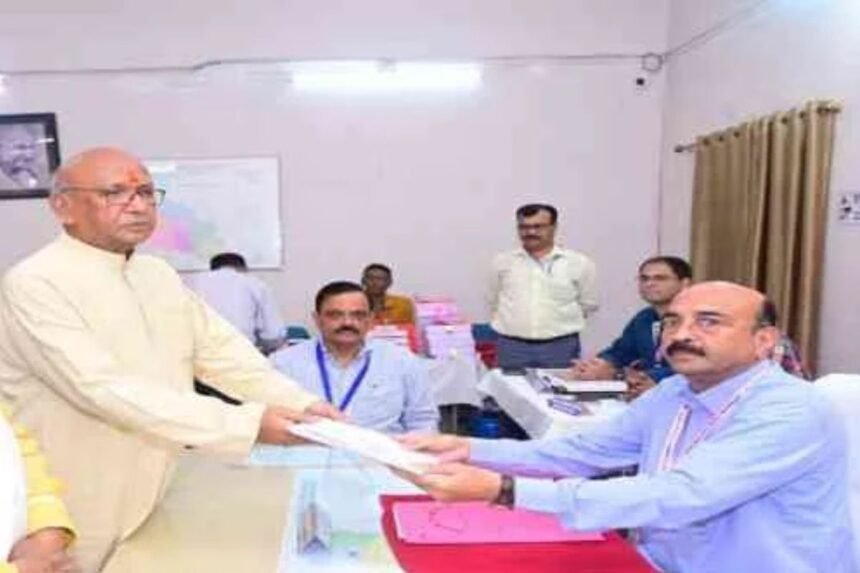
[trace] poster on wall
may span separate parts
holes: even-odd
[[[166,191],[165,198],[159,209],[159,222],[153,235],[143,246],[142,251],[165,258],[179,271],[208,270],[210,257],[221,252],[236,252],[244,257],[250,268],[263,269],[279,268],[282,264],[282,246],[280,218],[279,161],[274,157],[251,157],[247,158],[199,159],[153,159],[144,161],[156,185]]]
[[[45,197],[49,194],[52,174],[60,162],[59,144],[57,132],[56,117],[54,113],[39,113],[37,114],[22,114],[0,115],[0,199],[9,199]]]
[[[860,225],[860,192],[853,191],[851,192],[842,192],[838,194],[837,213],[837,218],[840,223],[851,225]]]

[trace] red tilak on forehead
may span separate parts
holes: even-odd
[[[125,168],[123,174],[129,181],[136,182],[149,182],[149,177],[146,171],[140,168],[139,166],[130,165]]]

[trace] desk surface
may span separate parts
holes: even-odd
[[[621,412],[626,408],[625,403],[617,400],[602,400],[598,403],[589,403],[595,414],[574,416],[549,407],[547,403],[547,395],[538,394],[523,376],[510,376],[502,374],[498,369],[485,374],[478,389],[492,397],[503,410],[526,431],[531,438],[555,437],[586,428]]]
[[[200,458],[187,458],[181,463],[165,499],[141,529],[119,547],[105,569],[105,573],[135,573],[276,572],[291,490],[291,471],[283,468],[245,467],[228,466]]]

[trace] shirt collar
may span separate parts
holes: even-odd
[[[742,372],[723,381],[711,388],[699,393],[694,393],[689,386],[689,382],[681,386],[681,392],[687,396],[691,401],[696,402],[713,414],[718,412],[724,405],[745,383],[771,369],[773,365],[770,361],[762,360],[751,366]]]
[[[557,245],[553,245],[552,249],[540,260],[551,260],[564,257],[565,255],[564,250]],[[526,258],[534,258],[521,246],[517,249],[516,253],[518,256]]]
[[[350,365],[362,360],[370,353],[371,349],[372,341],[365,339],[359,352],[351,362]],[[324,357],[328,363],[339,365],[332,355],[329,351],[322,338],[318,338],[317,342],[322,348]]]
[[[71,236],[64,231],[60,236],[58,242],[65,248],[75,253],[77,257],[85,258],[91,261],[106,265],[117,270],[124,270],[128,264],[135,259],[134,252],[129,256],[102,249],[89,244]]]

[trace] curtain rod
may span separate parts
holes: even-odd
[[[834,102],[821,102],[816,106],[816,111],[827,113],[837,113],[841,112],[842,108],[841,104]],[[691,142],[687,143],[676,144],[673,148],[674,153],[683,153],[695,151],[697,144],[696,142]],[[804,110],[799,113],[802,118],[806,115],[806,111]],[[785,118],[781,121],[785,122]]]

